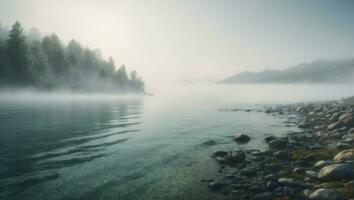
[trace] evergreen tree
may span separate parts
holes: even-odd
[[[8,70],[8,65],[6,51],[5,43],[1,40],[0,41],[0,83],[2,83],[6,82],[7,78],[8,78],[7,74]]]
[[[131,90],[142,91],[145,85],[134,70],[131,74],[131,80],[130,80],[126,69],[123,64],[117,71],[112,56],[107,61],[102,57],[101,53],[98,49],[92,50],[87,48],[83,48],[79,43],[74,40],[70,41],[67,46],[62,45],[58,37],[54,34],[44,37],[42,40],[38,29],[32,29],[27,33],[26,38],[20,23],[16,22],[9,33],[0,23],[0,81],[1,85],[10,85],[14,86],[23,85],[33,85],[38,88],[64,88],[76,90],[94,91],[100,90],[109,91],[114,90],[120,92]]]
[[[47,55],[49,64],[50,64],[52,71],[52,73],[59,77],[61,77],[65,76],[68,72],[68,65],[66,61],[63,48],[59,39],[56,34],[52,34],[51,36],[44,37],[42,41],[42,47],[44,51]]]
[[[126,69],[124,65],[122,65],[117,71],[116,76],[116,80],[118,83],[119,84],[123,86],[128,84],[129,83],[129,79]]]
[[[144,82],[142,81],[140,77],[138,77],[137,73],[134,69],[132,72],[131,70],[130,76],[131,80],[130,78],[130,85],[133,89],[138,90],[143,90],[144,86]]]
[[[11,69],[9,70],[10,74],[10,78],[14,83],[21,84],[28,84],[30,80],[29,69],[28,65],[29,63],[28,50],[28,46],[27,46],[25,37],[23,34],[23,28],[22,28],[20,23],[17,21],[12,27],[11,32],[10,30],[9,38],[7,41],[7,54],[9,62]]]
[[[41,43],[39,41],[35,42],[34,42],[30,48],[30,71],[32,79],[37,86],[42,87],[46,87],[44,88],[50,87],[50,78],[51,80],[50,73],[50,66],[49,66],[47,58],[41,47]]]

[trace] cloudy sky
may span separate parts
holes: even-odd
[[[167,81],[175,81],[180,79],[201,80],[219,80],[241,71],[259,71],[267,68],[280,69],[304,62],[309,62],[316,59],[328,59],[354,57],[354,1],[348,0],[335,1],[329,0],[299,0],[295,1],[277,0],[245,0],[241,1],[233,0],[74,0],[0,0],[0,21],[6,25],[11,25],[18,19],[26,29],[37,26],[45,35],[54,32],[67,43],[72,37],[91,48],[99,48],[105,57],[112,55],[117,64],[125,64],[130,69],[136,69],[147,82],[160,84]]]

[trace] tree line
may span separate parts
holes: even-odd
[[[56,34],[43,37],[38,29],[34,28],[25,33],[20,23],[16,21],[10,30],[0,24],[0,85],[4,87],[33,87],[41,89],[68,89],[76,91],[125,92],[131,91],[140,92],[144,92],[144,83],[134,70],[129,75],[123,64],[117,71],[112,57],[105,61],[99,50],[92,50],[87,48],[83,48],[81,44],[72,39],[66,46],[62,43]]]

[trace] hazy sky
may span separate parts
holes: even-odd
[[[55,32],[66,42],[73,38],[92,48],[100,48],[105,57],[112,55],[117,64],[126,64],[129,69],[136,69],[147,82],[174,81],[179,79],[210,80],[222,79],[234,73],[246,70],[257,71],[267,68],[274,68],[278,69],[320,58],[329,59],[347,57],[354,57],[354,1],[350,0],[335,1],[331,0],[280,0],[276,1],[266,0],[253,1],[249,0],[238,1],[232,0],[117,0],[0,0],[0,20],[3,24],[12,25],[15,20],[19,20],[25,28],[37,27],[45,34]]]

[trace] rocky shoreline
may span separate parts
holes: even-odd
[[[223,193],[227,199],[242,200],[250,199],[259,200],[268,200],[275,199],[282,200],[289,199],[301,200],[305,199],[322,200],[335,200],[354,199],[354,97],[335,101],[319,102],[304,104],[283,105],[265,109],[265,113],[275,115],[298,115],[297,119],[289,118],[288,124],[296,124],[301,131],[289,133],[283,137],[268,136],[264,138],[269,148],[264,150],[226,151],[215,151],[212,156],[220,167],[217,178],[208,182],[208,188],[214,192]],[[235,142],[246,143],[250,140],[249,136],[240,134],[234,137]]]

